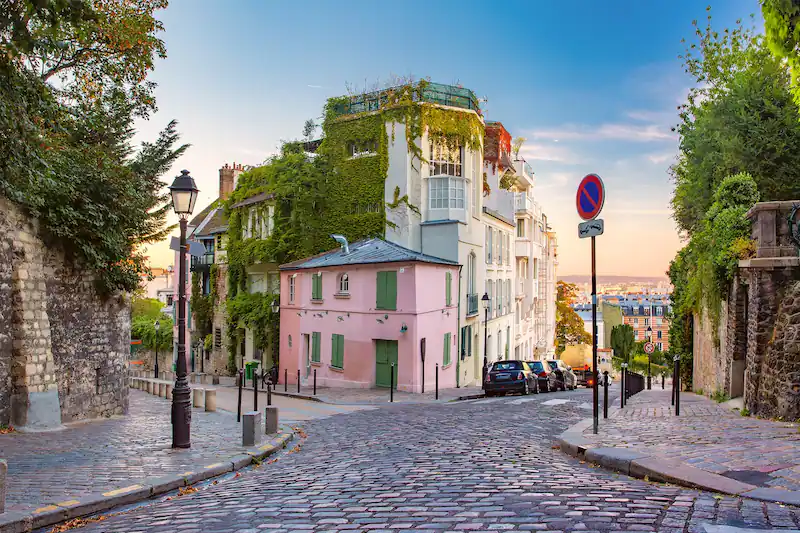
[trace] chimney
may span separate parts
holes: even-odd
[[[236,187],[238,175],[243,172],[243,165],[235,163],[231,166],[226,163],[219,171],[219,198],[223,200],[227,199],[235,188]]]

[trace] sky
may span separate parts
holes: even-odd
[[[699,0],[599,0],[458,1],[408,0],[401,2],[307,0],[303,2],[249,0],[174,0],[157,16],[164,24],[168,58],[157,61],[153,74],[159,110],[147,121],[137,122],[138,140],[152,140],[171,119],[177,119],[183,142],[193,145],[163,179],[168,185],[181,169],[189,169],[200,190],[196,211],[218,196],[218,169],[225,163],[256,165],[278,151],[281,141],[300,138],[304,120],[320,118],[326,98],[347,93],[346,87],[369,87],[396,76],[428,77],[437,83],[462,84],[484,99],[484,118],[503,122],[512,135],[528,139],[521,151],[536,175],[534,194],[559,238],[559,275],[590,274],[590,243],[577,237],[576,187],[584,175],[596,172],[605,182],[604,235],[597,238],[597,270],[599,274],[662,277],[681,242],[668,208],[673,188],[668,169],[677,156],[678,138],[670,129],[678,122],[677,111],[691,85],[677,56],[683,52],[682,38],[692,38],[692,20],[705,20],[707,3]],[[761,29],[758,0],[718,0],[712,4],[713,26],[723,29],[754,13]],[[148,248],[152,266],[166,266],[174,260],[165,242]]]

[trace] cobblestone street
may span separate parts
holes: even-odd
[[[312,421],[302,425],[308,436],[293,453],[283,454],[278,461],[188,495],[156,502],[88,526],[84,532],[190,532],[389,531],[412,529],[419,531],[626,531],[705,532],[706,523],[755,528],[797,529],[800,512],[794,508],[644,482],[578,462],[552,447],[555,435],[590,414],[588,390],[575,392],[486,399],[436,405],[395,405]]]

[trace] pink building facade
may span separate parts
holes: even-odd
[[[280,380],[287,370],[289,384],[311,384],[316,369],[318,386],[360,388],[389,387],[392,382],[397,390],[419,393],[424,391],[433,391],[435,384],[435,371],[438,363],[440,388],[456,387],[459,277],[459,265],[450,261],[418,253],[380,239],[367,239],[314,257],[281,266],[280,301]]]

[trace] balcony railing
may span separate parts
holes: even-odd
[[[515,193],[515,208],[517,212],[529,212],[533,210],[533,203],[526,193]]]
[[[478,309],[479,298],[478,294],[467,294],[467,316],[477,315]]]
[[[472,110],[481,113],[478,98],[471,90],[444,84],[428,83],[422,93],[414,93],[412,100],[416,102],[420,101]],[[345,115],[365,112],[376,111],[390,103],[390,94],[395,94],[399,91],[408,90],[405,86],[400,86],[363,94],[352,96],[347,100],[335,105],[333,110],[338,114]]]
[[[214,253],[207,253],[203,255],[198,257],[191,257],[191,271],[202,270],[208,269],[212,265],[214,264]]]

